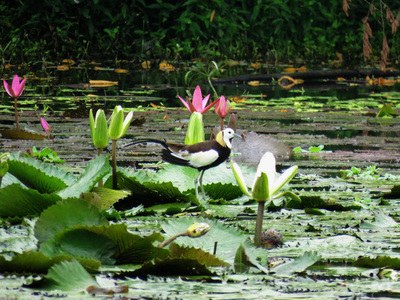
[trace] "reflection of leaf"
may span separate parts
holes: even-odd
[[[273,272],[279,275],[287,275],[295,273],[299,273],[304,272],[307,268],[311,266],[321,259],[321,257],[315,252],[305,252],[304,255],[292,261],[279,265],[271,270],[271,272]]]

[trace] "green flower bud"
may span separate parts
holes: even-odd
[[[268,177],[266,173],[262,172],[259,177],[257,177],[252,190],[252,197],[257,201],[261,201],[265,202],[271,200],[270,198],[271,198],[269,186],[269,181]]]
[[[196,111],[191,114],[186,134],[185,141],[184,141],[186,145],[190,145],[201,142],[204,142],[205,138],[203,122],[203,115],[199,112],[196,112]]]
[[[118,105],[114,109],[110,119],[110,124],[108,132],[109,133],[109,137],[113,140],[117,140],[124,136],[126,133],[133,118],[133,112],[129,112],[125,119],[124,120],[124,115],[122,107]]]
[[[209,224],[205,223],[195,223],[188,227],[187,232],[187,236],[194,238],[196,238],[205,235],[210,229],[210,228]]]
[[[93,112],[91,108],[89,115],[90,125],[92,140],[94,145],[97,149],[101,149],[106,148],[109,142],[107,123],[106,117],[104,111],[101,109],[97,110],[95,119],[93,116]]]

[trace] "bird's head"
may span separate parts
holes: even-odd
[[[230,150],[232,147],[231,140],[234,138],[235,134],[234,130],[230,128],[226,128],[218,133],[216,136],[216,140],[220,145],[224,147],[228,147]]]

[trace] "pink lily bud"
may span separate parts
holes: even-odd
[[[6,91],[10,97],[15,98],[16,98],[20,97],[24,90],[26,81],[26,78],[25,78],[21,80],[17,74],[15,75],[14,75],[11,86],[9,84],[6,80],[3,80],[3,84]]]
[[[217,101],[217,103],[215,107],[215,111],[218,116],[223,119],[227,116],[226,115],[230,112],[230,104],[229,100],[225,100],[227,99],[223,96],[221,96]]]
[[[40,117],[40,119],[41,125],[43,129],[47,134],[51,132],[52,128],[51,127],[46,120],[42,117]]]

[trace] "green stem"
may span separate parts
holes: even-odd
[[[98,156],[102,155],[103,151],[103,150],[102,148],[98,148],[97,150],[97,154]],[[98,182],[98,187],[103,187],[104,185],[103,181],[101,178]]]
[[[15,97],[14,98],[14,105],[15,117],[16,129],[20,129],[19,122],[19,117],[17,103],[17,99],[19,98]]]
[[[117,140],[112,140],[112,185],[113,189],[117,189],[117,169],[116,156],[117,146],[116,148],[117,142]]]
[[[258,210],[256,224],[255,235],[254,242],[256,246],[259,246],[261,243],[261,237],[263,221],[264,214],[265,202],[263,201],[259,201],[258,204]]]
[[[160,243],[158,247],[161,248],[163,248],[173,242],[173,241],[179,237],[184,236],[188,236],[188,233],[187,232],[183,232],[181,233],[180,233],[171,237],[168,239],[167,239],[161,243]]]

